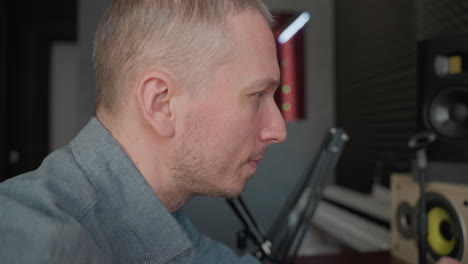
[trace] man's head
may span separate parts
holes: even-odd
[[[273,23],[272,16],[260,0],[113,0],[101,20],[95,37],[93,58],[96,75],[97,97],[96,108],[103,107],[110,114],[117,114],[126,103],[126,94],[135,76],[150,67],[157,68],[163,68],[174,75],[190,89],[195,90],[206,78],[213,68],[229,59],[233,54],[233,48],[229,38],[231,31],[225,20],[228,16],[250,10],[260,12],[269,24]]]
[[[267,24],[258,12],[245,12],[240,14],[229,17],[227,22],[232,27],[231,42],[237,49],[233,59],[214,70],[209,82],[201,92],[202,96],[198,99],[187,103],[182,113],[186,116],[185,120],[182,124],[182,136],[175,154],[173,171],[181,183],[188,184],[185,188],[193,190],[198,194],[229,197],[237,196],[242,190],[247,179],[254,173],[268,146],[273,143],[282,142],[286,136],[284,122],[275,102],[274,93],[279,84],[279,70],[276,55],[275,43],[271,32]]]
[[[107,12],[97,35],[95,56],[98,84],[98,107],[119,114],[122,110],[113,108],[121,106],[127,121],[132,122],[125,132],[114,131],[119,141],[160,198],[164,195],[182,193],[187,197],[197,195],[232,197],[240,193],[249,177],[253,175],[268,146],[284,140],[286,135],[284,122],[274,100],[274,92],[279,84],[279,72],[273,35],[269,27],[271,17],[259,0],[221,0],[119,0]],[[132,16],[130,20],[108,22],[111,16],[121,17]],[[130,25],[119,25],[122,32],[115,32],[114,23],[123,23],[127,21]],[[113,52],[111,46],[127,44]],[[130,5],[129,11],[119,5]],[[134,20],[145,22],[138,26]],[[153,11],[158,16],[150,19]],[[115,130],[124,130],[123,125]],[[118,40],[125,36],[128,40]],[[139,16],[148,16],[145,20]],[[103,60],[107,56],[110,62]]]

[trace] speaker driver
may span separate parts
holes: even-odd
[[[403,202],[398,205],[397,212],[397,226],[399,231],[402,236],[408,239],[414,239],[417,234],[417,222],[416,213],[415,215],[416,210],[408,203],[407,202]]]
[[[443,136],[443,137],[455,139],[463,139],[468,138],[468,88],[463,86],[454,86],[446,89],[442,89],[431,101],[429,109],[428,117],[430,125],[436,133]]]
[[[449,255],[455,248],[455,240],[453,226],[453,220],[449,213],[443,208],[439,207],[434,207],[429,210],[428,215],[428,238],[427,236],[429,246],[439,255]]]
[[[461,260],[463,253],[463,241],[462,237],[463,231],[460,222],[460,218],[449,202],[441,195],[437,193],[427,193],[426,197],[427,199],[427,226],[428,230],[427,237],[427,246],[429,249],[430,254],[429,259],[436,260],[443,256],[449,256]]]
[[[428,181],[426,187],[426,193],[424,197],[426,198],[427,226],[427,231],[425,244],[426,252],[426,263],[434,263],[442,256],[450,256],[459,260],[464,264],[468,264],[468,238],[467,234],[468,220],[468,185]],[[417,218],[420,211],[419,202],[419,184],[413,180],[411,174],[392,174],[391,182],[392,192],[392,221],[391,225],[392,239],[392,256],[400,259],[407,263],[418,263],[418,241],[419,237],[417,234],[412,237],[401,231],[401,216],[408,215],[412,215],[411,210]],[[418,230],[419,222],[416,218],[416,230]],[[443,174],[449,174],[449,172],[440,171]]]

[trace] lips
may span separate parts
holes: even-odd
[[[258,162],[251,160],[253,161],[251,161],[247,163],[255,172],[256,168],[257,170]]]
[[[256,170],[260,161],[263,159],[261,158],[254,158],[256,159],[252,159],[247,163],[255,170]]]
[[[263,151],[261,154],[257,153],[256,155],[251,156],[249,160],[247,161],[250,162],[255,162],[257,165],[263,158]]]
[[[266,151],[266,149],[263,150],[255,153],[250,157],[249,161],[252,161],[258,164],[263,158]]]
[[[267,148],[263,149],[262,150],[255,153],[247,160],[247,163],[256,170],[257,167],[260,162],[263,158],[265,151],[266,153],[266,149]]]
[[[252,159],[251,161],[256,163],[257,165],[262,159],[263,158],[258,158],[256,159]]]

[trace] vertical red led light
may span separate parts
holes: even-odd
[[[298,91],[296,71],[295,58],[294,41],[291,40],[283,44],[280,44],[279,46],[281,57],[280,67],[281,71],[281,86],[279,91],[281,100],[280,108],[284,117],[287,122],[291,122],[295,121],[299,118],[298,113],[298,100],[297,95]]]
[[[293,16],[289,14],[281,14],[276,16],[278,21],[277,27],[273,30],[277,43],[278,60],[279,62],[281,73],[281,85],[275,96],[276,101],[286,122],[293,122],[305,118],[305,93],[304,58],[304,27],[302,27],[285,42],[278,41],[279,37],[298,16]]]

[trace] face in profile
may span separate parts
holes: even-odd
[[[184,112],[182,133],[178,134],[177,147],[173,169],[178,186],[194,194],[210,196],[235,197],[242,191],[246,182],[255,172],[259,163],[263,157],[268,146],[272,143],[284,141],[286,137],[285,124],[274,100],[274,92],[278,85],[280,73],[277,61],[274,38],[264,18],[256,12],[245,12],[228,18],[228,23],[231,30],[230,40],[235,48],[235,56],[228,62],[218,67],[209,75],[207,84],[196,99],[188,99]]]

